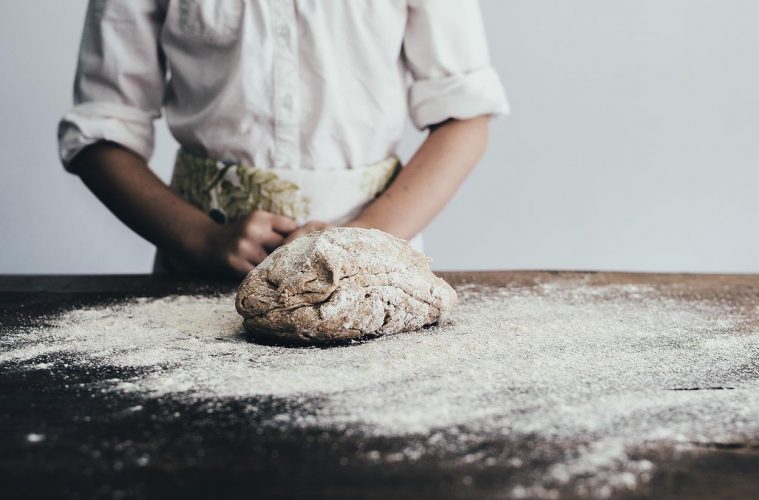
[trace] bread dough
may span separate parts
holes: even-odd
[[[430,259],[410,246],[404,241],[378,230],[340,227],[307,234],[276,250],[246,276],[239,288],[236,299],[236,310],[243,316],[246,329],[254,335],[287,343],[314,344],[336,342],[416,330],[444,319],[458,299],[451,285],[432,273],[429,266]]]

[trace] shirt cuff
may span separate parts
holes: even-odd
[[[119,104],[100,102],[86,102],[75,107],[61,119],[58,129],[59,155],[64,166],[68,171],[70,163],[76,155],[88,146],[100,141],[111,141],[130,149],[147,161],[152,156],[154,145],[154,135],[153,120],[161,116],[132,107]]]
[[[441,78],[416,80],[410,86],[408,96],[410,114],[413,122],[418,129],[422,130],[434,124],[442,122],[450,118],[467,119],[483,115],[503,115],[509,113],[509,106],[504,89],[496,72],[491,65],[467,73],[447,76]]]

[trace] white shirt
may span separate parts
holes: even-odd
[[[419,130],[453,117],[459,119],[508,113],[508,105],[502,85],[490,62],[478,0],[90,0],[82,41],[75,85],[75,107],[62,118],[59,128],[60,155],[65,165],[86,146],[103,139],[116,142],[149,159],[154,147],[153,121],[165,110],[170,131],[185,150],[194,154],[252,164],[264,168],[342,169],[366,165],[394,155],[408,112]]]

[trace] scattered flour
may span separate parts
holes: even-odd
[[[39,443],[45,440],[45,435],[41,434],[31,433],[26,436],[27,441],[30,443]]]
[[[371,461],[415,460],[426,455],[453,456],[463,464],[504,465],[518,469],[543,451],[529,449],[488,451],[486,444],[500,437],[519,444],[521,438],[553,446],[561,454],[537,477],[506,492],[514,498],[558,496],[558,488],[573,483],[579,496],[605,497],[620,489],[634,489],[649,479],[655,464],[631,457],[629,452],[660,444],[687,446],[710,443],[757,440],[759,428],[759,332],[744,328],[745,319],[721,302],[679,300],[661,296],[652,288],[636,285],[592,286],[577,282],[562,282],[533,287],[490,288],[458,287],[461,302],[448,323],[412,334],[401,334],[345,347],[296,349],[248,343],[231,296],[205,297],[174,296],[72,311],[45,320],[50,326],[18,331],[0,339],[0,363],[24,364],[30,369],[42,369],[57,354],[84,366],[141,367],[140,375],[107,384],[109,390],[137,392],[148,398],[170,395],[202,401],[263,396],[285,397],[300,403],[293,413],[277,415],[269,425],[343,429],[369,436],[421,436],[402,453],[382,454],[371,449],[365,458]]]

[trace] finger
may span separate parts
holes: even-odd
[[[262,241],[267,231],[268,223],[263,221],[259,218],[249,218],[243,228],[243,233],[244,239],[250,240],[258,242]]]
[[[283,243],[285,245],[293,241],[299,237],[307,233],[308,232],[305,228],[305,226],[302,227],[290,233],[285,239]]]
[[[274,231],[271,231],[263,237],[261,241],[262,246],[267,250],[272,251],[278,247],[282,245],[285,240],[284,236]]]
[[[276,215],[272,213],[267,211],[257,209],[250,212],[244,217],[240,221],[244,227],[252,226],[271,226],[271,219]]]
[[[272,230],[271,219],[260,216],[256,218],[249,218],[243,228],[243,234],[246,239],[251,240],[260,244],[265,244],[282,237],[282,235]]]
[[[247,260],[252,263],[257,265],[264,261],[269,255],[263,247],[257,245],[247,256]]]
[[[239,241],[237,244],[237,255],[242,258],[254,264],[260,264],[269,255],[259,242],[245,239]]]
[[[229,265],[234,273],[241,275],[246,275],[255,268],[255,265],[245,259],[235,256],[230,258]]]
[[[269,219],[273,214],[269,212],[262,210],[257,209],[250,212],[246,217],[247,221],[265,221]]]
[[[271,227],[276,231],[282,234],[286,235],[298,229],[297,223],[292,219],[288,217],[280,215],[274,215],[272,214],[270,219]]]

